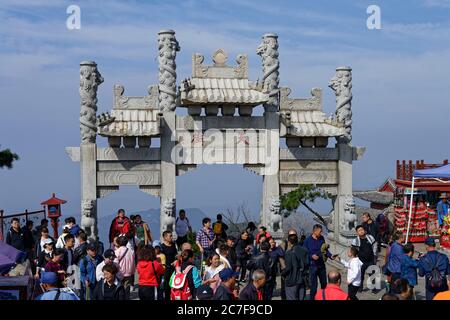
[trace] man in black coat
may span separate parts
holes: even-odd
[[[253,272],[257,269],[261,269],[265,272],[266,278],[266,282],[264,288],[265,299],[270,301],[274,292],[269,292],[268,288],[270,288],[273,281],[275,281],[276,273],[276,266],[272,257],[269,255],[270,245],[267,241],[263,241],[260,246],[260,254],[254,258],[250,260],[247,264],[247,269],[250,270],[250,277],[252,277]]]
[[[11,227],[8,231],[6,235],[6,243],[11,246],[21,251],[25,251],[25,245],[24,236],[23,232],[20,227],[20,223],[18,218],[12,218],[11,223]]]
[[[239,296],[239,300],[254,300],[252,301],[260,300],[264,300],[264,295],[263,288],[265,285],[266,279],[266,275],[263,269],[256,269],[252,274],[252,281],[241,291]]]
[[[227,258],[230,264],[233,271],[236,271],[237,267],[237,257],[235,245],[236,243],[236,238],[232,236],[228,236],[227,239],[226,244],[228,247],[228,253]]]
[[[306,280],[309,276],[309,268],[310,262],[308,250],[302,246],[298,244],[298,238],[296,234],[292,234],[288,236],[288,241],[290,249],[287,250],[285,254],[285,260],[286,266],[284,270],[282,270],[282,275],[285,279],[285,284],[286,300],[304,300],[306,295]]]
[[[229,268],[225,268],[219,272],[219,278],[220,276],[221,284],[217,288],[214,295],[213,300],[235,300],[237,297],[237,292],[235,288],[236,278],[240,275]]]

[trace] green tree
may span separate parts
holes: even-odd
[[[13,161],[15,161],[19,160],[19,156],[11,151],[10,149],[0,150],[0,168],[6,167],[11,170]]]
[[[281,210],[287,212],[286,216],[295,211],[302,205],[307,209],[314,215],[326,226],[326,223],[323,217],[316,211],[309,206],[307,202],[314,202],[317,198],[328,199],[330,195],[312,184],[303,184],[305,185],[300,185],[295,189],[286,194],[281,197]]]

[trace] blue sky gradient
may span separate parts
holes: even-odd
[[[279,35],[281,67],[280,71],[281,85],[291,87],[293,97],[307,97],[312,87],[322,87],[324,91],[324,110],[328,115],[335,111],[334,95],[327,85],[337,66],[350,65],[353,69],[353,145],[368,147],[364,158],[354,164],[354,189],[373,188],[395,173],[395,159],[424,159],[428,162],[439,162],[448,157],[448,130],[450,114],[450,0],[330,1],[105,1],[3,0],[0,5],[0,92],[2,99],[0,118],[0,143],[3,148],[9,147],[22,156],[13,169],[0,171],[0,207],[9,213],[35,208],[53,192],[68,201],[63,210],[65,215],[79,215],[80,188],[79,165],[71,162],[64,150],[65,146],[79,146],[79,61],[95,59],[105,80],[99,90],[99,112],[111,110],[113,84],[124,84],[127,95],[145,95],[147,86],[157,82],[157,32],[161,29],[174,28],[182,49],[177,58],[179,80],[191,75],[191,55],[196,52],[203,53],[209,64],[211,54],[220,47],[228,51],[230,63],[238,53],[249,54],[250,79],[255,80],[262,77],[260,58],[254,53],[264,33],[275,32]],[[237,166],[201,166],[197,170],[177,179],[177,207],[197,207],[212,214],[220,208],[236,207],[244,201],[254,214],[259,211],[262,187],[261,178]],[[159,201],[130,186],[99,201],[99,215],[106,215],[122,207],[132,212],[158,207]],[[381,7],[382,30],[367,30],[366,25],[366,9],[371,3]],[[72,3],[81,7],[81,30],[66,29],[66,9]],[[99,145],[105,146],[105,138],[98,137]]]

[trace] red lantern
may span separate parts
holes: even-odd
[[[54,231],[54,237],[58,239],[58,218],[62,215],[61,210],[61,204],[68,202],[65,200],[60,199],[55,196],[55,193],[53,193],[51,198],[41,203],[43,205],[47,206],[47,217],[51,219],[51,223]]]

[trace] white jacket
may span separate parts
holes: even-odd
[[[361,268],[363,264],[359,258],[355,257],[356,258],[351,258],[349,261],[341,260],[342,264],[348,269],[347,274],[347,282],[355,286],[359,287],[361,284]]]

